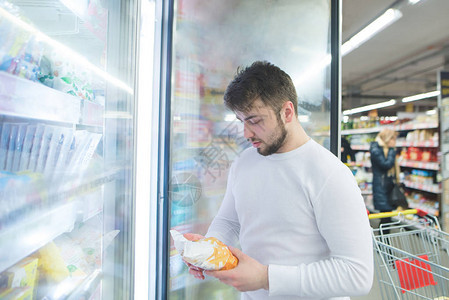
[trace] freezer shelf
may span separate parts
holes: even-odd
[[[60,202],[61,204],[56,207],[45,209],[35,212],[26,219],[27,215],[22,217],[23,222],[19,223],[15,223],[0,230],[0,243],[2,246],[0,249],[0,273],[48,243],[63,233],[72,231],[76,222],[85,222],[96,215],[101,212],[103,203],[102,189],[98,189],[105,184],[117,180],[121,173],[119,169],[115,169],[103,173],[98,176],[92,176],[83,182],[73,186],[73,182],[68,182],[66,186],[60,187],[59,192],[54,192],[48,191],[48,199],[50,203]],[[76,196],[79,200],[63,203],[57,199],[70,199]]]
[[[98,103],[78,98],[69,94],[53,89],[41,84],[9,74],[5,72],[0,72],[0,114],[3,115],[58,122],[94,126],[103,126],[104,107]]]
[[[71,231],[74,227],[77,216],[76,212],[78,211],[79,202],[70,202],[36,216],[27,220],[24,218],[23,222],[13,227],[7,228],[0,233],[0,243],[2,246],[0,249],[0,272],[2,272],[11,266],[32,253],[42,247],[55,238],[63,233]]]
[[[78,123],[80,115],[80,101],[78,98],[50,88],[41,84],[17,77],[4,72],[0,72],[0,110],[3,115],[18,116],[27,118],[38,119],[68,123]]]

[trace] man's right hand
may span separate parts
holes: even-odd
[[[189,273],[195,277],[195,278],[203,280],[205,278],[203,274],[204,270],[191,264],[184,260],[183,260],[185,264],[189,267]],[[205,238],[205,237],[199,234],[190,233],[186,233],[182,235],[187,239],[191,241],[196,241]]]

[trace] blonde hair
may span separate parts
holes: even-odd
[[[384,147],[387,145],[390,140],[397,137],[397,132],[393,130],[388,128],[383,128],[379,133],[376,138],[376,140],[379,144],[380,145]]]

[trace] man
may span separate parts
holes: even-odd
[[[235,160],[231,167],[224,199],[217,215],[210,226],[207,235],[216,237],[228,245],[233,245],[238,238],[242,249],[229,247],[240,262],[235,269],[223,271],[204,271],[207,275],[215,277],[243,292],[242,299],[318,299],[367,294],[371,288],[373,276],[373,253],[370,227],[361,193],[350,170],[335,156],[308,136],[298,121],[297,112],[297,95],[291,78],[282,70],[267,62],[257,62],[240,71],[229,85],[224,96],[226,106],[235,112],[238,119],[244,123],[244,136],[252,142],[253,148],[247,149]],[[204,279],[203,271],[191,266],[189,272],[198,278]],[[187,239],[196,240],[202,236],[194,234],[186,234]]]

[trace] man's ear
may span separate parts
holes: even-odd
[[[283,104],[282,110],[284,117],[285,123],[289,123],[296,118],[294,106],[292,102],[290,101],[288,101]]]

